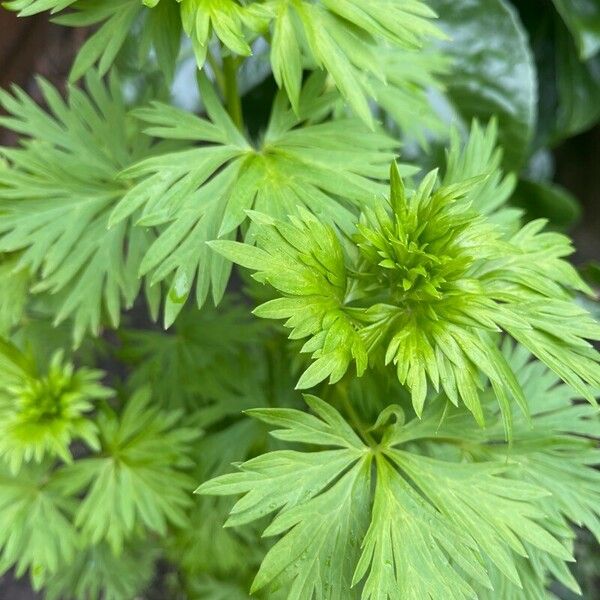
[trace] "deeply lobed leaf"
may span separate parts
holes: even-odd
[[[256,309],[259,316],[286,320],[292,338],[309,338],[303,349],[316,359],[299,382],[301,387],[311,387],[329,376],[332,383],[340,379],[354,360],[359,377],[369,363],[395,364],[398,380],[410,390],[415,411],[420,415],[430,390],[443,390],[454,404],[463,401],[481,425],[485,424],[479,393],[483,385],[482,375],[491,382],[504,416],[506,433],[510,434],[512,419],[511,399],[526,413],[528,404],[512,370],[498,348],[497,332],[505,331],[529,350],[588,400],[594,401],[592,389],[600,386],[599,354],[587,340],[600,339],[600,326],[572,300],[573,292],[592,293],[565,258],[573,251],[569,239],[559,233],[543,232],[544,222],[535,220],[518,230],[512,212],[497,213],[494,191],[508,197],[511,183],[498,172],[499,156],[494,147],[494,124],[484,135],[475,124],[472,139],[461,157],[453,147],[445,181],[438,188],[436,171],[427,175],[416,191],[407,191],[396,167],[392,168],[390,201],[364,210],[350,245],[339,240],[335,230],[307,215],[287,223],[262,218],[256,248],[232,242],[217,242],[212,246],[226,257],[256,272],[254,278],[275,288],[283,296]],[[473,209],[479,202],[481,213]]]

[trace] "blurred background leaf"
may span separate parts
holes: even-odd
[[[510,169],[519,168],[525,162],[536,124],[537,85],[534,59],[529,47],[526,33],[513,6],[504,0],[431,0],[430,4],[439,15],[441,27],[450,39],[441,44],[442,52],[452,60],[452,69],[445,81],[448,96],[460,115],[468,123],[474,116],[485,122],[495,114],[498,118],[500,129],[500,141],[505,151],[505,162]]]

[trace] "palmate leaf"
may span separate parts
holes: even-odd
[[[109,213],[127,190],[127,182],[116,178],[121,170],[150,152],[149,140],[140,135],[126,109],[117,78],[112,76],[108,87],[103,84],[97,73],[90,71],[86,77],[87,93],[71,86],[68,105],[51,85],[40,79],[40,87],[50,112],[45,112],[16,87],[12,96],[6,92],[0,92],[0,105],[10,114],[0,118],[0,124],[24,136],[20,148],[1,148],[10,168],[0,169],[0,252],[14,252],[18,259],[12,271],[30,273],[31,290],[58,295],[55,323],[73,318],[74,342],[79,343],[87,331],[98,334],[105,314],[113,326],[118,326],[121,308],[132,304],[140,288],[138,272],[140,262],[152,239],[152,234],[140,228],[132,228],[129,219],[108,230]]]
[[[98,73],[105,75],[114,62],[129,36],[139,22],[139,36],[137,42],[143,59],[151,48],[155,54],[157,62],[168,80],[173,77],[176,59],[179,51],[182,30],[178,4],[174,2],[164,2],[152,12],[143,7],[142,0],[10,0],[3,5],[11,10],[18,11],[19,16],[26,17],[49,10],[53,15],[69,8],[71,12],[54,17],[54,21],[60,24],[75,27],[89,26],[99,24],[99,28],[88,38],[79,51],[70,73],[70,80],[77,80],[86,74],[91,67],[97,64]]]
[[[80,549],[69,564],[63,564],[57,572],[52,574],[44,584],[45,599],[50,600],[122,600],[138,597],[152,581],[158,549],[149,547],[148,543],[127,546],[122,554],[115,556],[106,542],[101,544]]]
[[[265,533],[275,535],[293,527],[293,538],[284,537],[267,555],[253,585],[253,592],[273,582],[275,588],[291,583],[290,598],[312,598],[314,589],[327,590],[327,597],[342,597],[350,588],[352,562],[343,559],[353,554],[357,561],[361,533],[369,502],[368,453],[357,436],[336,412],[317,399],[307,398],[308,402],[318,410],[319,418],[289,409],[252,411],[256,416],[283,428],[274,435],[288,441],[294,440],[306,443],[324,442],[339,448],[314,454],[289,451],[279,451],[264,455],[245,463],[243,473],[222,476],[203,485],[198,491],[204,494],[226,495],[249,492],[247,496],[234,506],[228,525],[243,525],[283,508],[282,512]],[[313,525],[306,519],[308,510],[318,522]],[[346,471],[346,476],[332,485]],[[329,486],[327,493],[320,493]]]
[[[271,19],[272,43],[271,62],[275,78],[280,87],[285,89],[294,107],[298,108],[303,65],[306,61],[328,71],[341,93],[359,117],[367,123],[373,122],[367,98],[375,94],[370,87],[370,75],[385,81],[385,72],[380,67],[379,52],[385,44],[407,48],[419,47],[425,37],[440,35],[431,20],[435,15],[424,2],[409,0],[396,1],[376,0],[366,3],[359,0],[321,0],[314,2],[299,0],[292,2],[285,0],[267,0],[264,4],[256,3],[249,8],[260,15],[265,14]]]
[[[388,73],[385,68],[380,68],[380,54],[386,47],[407,49],[420,47],[425,37],[441,36],[432,20],[435,16],[425,3],[418,0],[373,0],[368,3],[357,0],[319,0],[315,2],[304,0],[272,0],[248,2],[233,0],[180,0],[181,17],[185,31],[191,37],[199,67],[204,65],[213,33],[233,55],[247,56],[251,54],[250,42],[260,33],[270,39],[272,71],[279,87],[285,90],[295,111],[299,111],[303,69],[307,66],[326,70],[343,96],[361,119],[372,126],[373,120],[367,99],[383,92],[382,86],[377,92],[371,87],[375,80],[384,82]],[[144,0],[147,6],[163,6],[166,0]]]
[[[314,397],[305,397],[316,417],[293,409],[256,409],[251,415],[277,428],[272,435],[284,441],[334,448],[305,452],[282,450],[262,455],[241,465],[237,473],[222,476],[203,484],[197,492],[212,495],[243,494],[232,510],[228,526],[237,526],[277,512],[264,535],[283,535],[267,554],[255,579],[253,591],[269,586],[288,589],[288,598],[420,598],[474,598],[473,584],[490,587],[485,561],[489,561],[517,585],[521,585],[516,564],[527,543],[549,555],[568,560],[571,554],[552,534],[539,503],[548,494],[541,488],[504,478],[510,466],[499,462],[461,463],[437,459],[395,448],[384,440],[376,449],[364,443],[333,407]],[[371,469],[376,471],[374,502],[371,510]]]
[[[213,248],[226,257],[256,272],[253,278],[270,284],[283,296],[257,308],[258,316],[285,320],[293,338],[309,338],[303,349],[316,359],[300,380],[299,387],[310,387],[329,377],[331,383],[340,379],[353,361],[360,376],[370,361],[395,365],[398,380],[410,390],[416,414],[421,414],[429,391],[442,389],[455,405],[461,400],[483,426],[484,417],[478,392],[483,386],[482,375],[491,382],[505,420],[505,430],[510,433],[512,416],[511,399],[527,412],[525,396],[497,345],[497,333],[503,330],[526,347],[586,399],[593,401],[592,387],[600,385],[599,354],[587,340],[600,339],[600,325],[572,300],[572,291],[592,293],[565,258],[573,252],[569,239],[562,235],[543,231],[544,221],[534,221],[519,230],[514,211],[497,211],[496,193],[506,199],[513,184],[497,170],[500,157],[494,149],[494,124],[484,134],[475,124],[472,139],[460,157],[452,148],[445,182],[437,187],[437,171],[426,176],[417,190],[408,192],[396,168],[392,167],[390,203],[365,208],[353,239],[354,247],[347,248],[328,224],[318,224],[309,214],[288,223],[262,218],[257,247],[229,241],[214,242]]]
[[[165,323],[170,326],[195,284],[197,304],[203,305],[211,288],[215,303],[222,299],[229,277],[232,262],[210,251],[205,242],[219,238],[234,239],[237,229],[246,219],[246,211],[253,208],[268,215],[281,218],[296,211],[298,206],[305,206],[325,221],[347,230],[352,222],[351,208],[369,204],[386,188],[379,182],[387,178],[387,165],[396,143],[384,133],[369,130],[356,119],[345,119],[324,123],[318,122],[328,114],[337,97],[335,92],[325,92],[323,76],[315,75],[307,83],[302,94],[300,116],[295,115],[281,93],[276,99],[269,126],[259,147],[255,149],[235,127],[206,79],[201,77],[202,96],[208,113],[208,120],[156,102],[152,107],[136,111],[137,116],[149,125],[147,133],[166,139],[189,140],[185,150],[153,157],[128,169],[123,176],[141,179],[140,183],[128,192],[116,206],[109,222],[116,229],[138,209],[142,212],[137,224],[145,227],[161,225],[163,231],[144,256],[140,269],[155,284],[166,279],[171,283],[165,306]],[[246,238],[252,239],[255,228],[250,226]]]
[[[147,388],[138,391],[129,399],[120,418],[111,413],[102,413],[97,420],[100,432],[101,450],[98,456],[82,459],[62,469],[61,483],[69,493],[85,492],[85,496],[77,511],[75,522],[87,540],[94,544],[106,541],[116,555],[121,552],[125,541],[142,526],[151,531],[165,535],[168,523],[183,527],[187,522],[186,510],[190,505],[189,491],[192,479],[184,472],[190,465],[189,455],[191,442],[198,437],[198,431],[178,425],[180,414],[176,410],[166,413],[150,405],[150,392]]]
[[[56,478],[49,474],[47,464],[28,464],[15,476],[10,474],[4,465],[0,462],[0,575],[14,567],[17,578],[23,575],[29,570],[34,588],[39,589],[49,577],[65,564],[74,559],[78,545],[78,536],[70,520],[78,502],[69,494],[65,494]]]
[[[555,536],[571,547],[573,535],[569,522],[587,528],[600,539],[600,479],[596,467],[600,462],[597,440],[600,436],[600,424],[597,407],[574,402],[578,395],[540,362],[531,360],[531,353],[507,340],[502,351],[515,373],[528,401],[531,417],[515,416],[512,441],[509,446],[504,440],[502,420],[492,390],[488,389],[483,396],[483,404],[489,426],[485,429],[469,429],[469,417],[465,408],[450,408],[442,402],[433,405],[425,412],[421,421],[413,420],[405,426],[390,429],[384,442],[391,445],[411,444],[427,445],[430,451],[435,447],[435,455],[446,457],[455,453],[457,460],[503,461],[510,465],[510,478],[505,485],[510,488],[523,482],[536,485],[549,493],[538,502]],[[489,570],[495,592],[477,587],[478,596],[485,599],[499,597],[513,599],[536,600],[549,597],[545,587],[555,579],[577,594],[580,588],[564,562],[525,543],[528,559],[519,559],[514,563],[524,588],[517,587],[501,570],[493,566]]]
[[[248,385],[244,377],[246,359],[257,351],[258,343],[265,331],[264,324],[248,315],[248,310],[241,303],[231,301],[229,295],[218,309],[206,305],[200,312],[194,308],[184,309],[170,332],[165,332],[137,329],[123,329],[118,333],[123,344],[118,353],[121,360],[133,368],[128,383],[134,389],[151,384],[155,398],[164,406],[196,408],[202,403],[217,400],[230,403],[231,398],[243,394]]]

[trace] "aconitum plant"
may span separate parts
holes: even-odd
[[[556,124],[544,129],[536,117],[536,64],[519,14],[506,0],[10,0],[4,6],[24,17],[47,11],[61,25],[87,28],[65,92],[40,78],[36,101],[18,87],[0,92],[0,124],[19,138],[0,152],[0,572],[26,578],[50,600],[132,600],[139,597],[199,600],[543,600],[558,590],[582,591],[572,570],[576,533],[584,528],[600,538],[599,422],[596,399],[600,391],[600,326],[591,315],[596,292],[569,260],[574,248],[557,213],[568,194],[542,178],[531,178],[531,155],[593,123],[592,107],[567,114],[569,94],[593,93],[561,85]],[[569,52],[580,77],[600,48],[600,32],[558,0],[552,17],[563,29],[558,58]]]

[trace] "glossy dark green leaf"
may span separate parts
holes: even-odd
[[[592,287],[600,289],[600,261],[591,261],[583,266],[580,270],[584,278]],[[596,306],[594,313],[600,314],[600,303],[594,302]]]
[[[585,62],[580,61],[575,46],[564,30],[558,40],[556,61],[557,69],[557,81],[559,97],[559,109],[557,125],[557,135],[561,138],[572,136],[591,127],[600,117],[600,54],[599,54]]]
[[[597,0],[552,0],[555,6],[571,33],[578,47],[579,55],[582,59],[588,59],[597,54],[600,49],[600,2]]]
[[[440,17],[440,26],[451,39],[442,43],[442,51],[453,60],[454,66],[446,82],[449,97],[462,117],[468,121],[475,117],[485,120],[496,114],[499,121],[501,142],[505,150],[506,163],[510,167],[519,167],[526,157],[536,122],[536,71],[525,31],[513,7],[503,0],[432,0],[430,4]]]
[[[571,226],[579,219],[581,211],[577,199],[566,189],[551,182],[540,182],[524,179],[520,179],[512,198],[512,203],[524,209],[528,219],[545,218],[549,220],[551,224],[557,227],[564,228]]]

